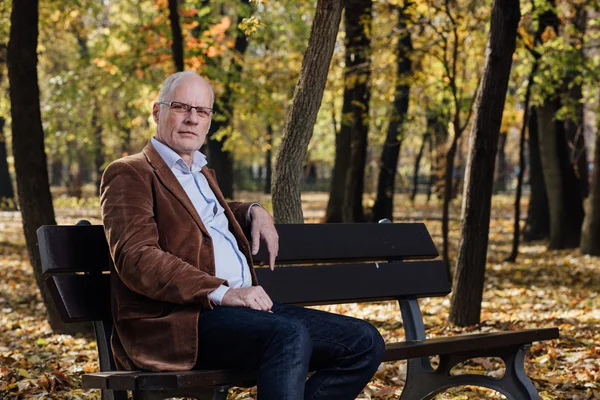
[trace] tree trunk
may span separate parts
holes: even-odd
[[[429,134],[429,127],[425,132],[423,136],[422,142],[415,160],[413,176],[413,185],[412,192],[410,197],[410,201],[414,204],[418,190],[419,176],[421,160],[423,155],[426,144],[430,141]]]
[[[273,132],[272,125],[269,123],[267,126],[267,135],[268,147],[265,153],[265,181],[264,194],[271,194],[272,165],[272,156],[273,136]]]
[[[91,126],[93,130],[94,134],[94,162],[96,177],[95,181],[96,191],[96,195],[99,196],[100,194],[100,186],[102,175],[103,175],[105,159],[104,154],[104,149],[102,133],[103,129],[98,117],[98,109],[96,104],[94,104],[94,108],[92,111]]]
[[[566,92],[574,106],[574,114],[565,120],[565,127],[567,138],[570,144],[570,159],[579,181],[582,198],[587,198],[589,191],[589,180],[588,161],[584,130],[584,107],[582,103],[583,95],[582,83],[578,72],[571,70],[567,76],[565,84]],[[576,29],[567,39],[577,49],[582,60],[586,57],[584,51],[585,45],[583,39],[585,35],[587,27],[587,7],[579,3],[576,7],[574,22]]]
[[[523,238],[525,242],[536,240],[540,240],[549,237],[550,229],[550,222],[548,199],[542,170],[540,149],[539,144],[539,134],[537,112],[537,107],[531,107],[528,128],[529,138],[528,142],[530,171],[529,175],[530,195],[527,217],[524,229],[524,234]]]
[[[410,33],[407,28],[410,18],[409,7],[413,7],[411,1],[405,1],[403,7],[397,7],[398,15],[397,30],[400,34],[396,50],[397,66],[395,92],[393,107],[388,129],[379,164],[380,170],[377,188],[377,195],[372,212],[372,222],[385,218],[393,220],[393,201],[398,160],[403,138],[402,128],[408,111],[409,104],[410,86],[408,78],[412,72],[411,56],[413,47]]]
[[[507,137],[507,132],[500,132],[498,144],[498,148],[496,158],[496,162],[494,170],[495,172],[493,180],[494,182],[493,191],[495,194],[507,191],[507,163],[506,159],[505,148]]]
[[[0,116],[0,207],[6,209],[14,209],[14,193],[7,160],[7,155],[6,142],[4,133],[5,119]]]
[[[173,58],[175,67],[177,71],[184,71],[184,49],[182,33],[179,19],[178,6],[178,0],[168,0],[169,13],[169,17],[172,34],[172,41],[171,45]]]
[[[594,157],[594,166],[592,176],[591,190],[590,192],[588,209],[584,221],[580,248],[581,254],[587,254],[596,256],[600,256],[600,130],[599,128],[596,134]],[[600,119],[596,125],[600,128]]]
[[[429,144],[430,162],[431,165],[430,170],[430,174],[426,194],[426,204],[429,204],[433,188],[436,182],[436,177],[437,177],[435,168],[437,164],[437,154],[434,150],[434,142],[430,136]]]
[[[330,186],[330,190],[325,219],[325,223],[337,223],[342,222],[343,209],[346,192],[346,179],[349,168],[350,160],[350,147],[352,124],[351,118],[348,118],[352,111],[351,101],[353,94],[353,88],[345,84],[344,86],[342,110],[341,125],[339,132],[336,132],[336,143],[334,165]],[[346,68],[344,72],[344,83],[350,80],[351,71]],[[334,119],[334,130],[335,128],[335,117]],[[347,64],[350,61],[346,60]]]
[[[479,323],[485,272],[493,181],[495,157],[513,56],[516,44],[517,27],[520,19],[519,0],[495,0],[492,7],[490,35],[486,51],[486,59],[475,106],[474,122],[470,133],[467,172],[463,195],[461,236],[455,278],[453,285],[450,313],[450,321],[459,326],[465,326]]]
[[[342,222],[361,222],[365,220],[362,200],[364,189],[364,179],[368,138],[369,120],[371,61],[370,35],[372,22],[372,0],[347,0],[344,15],[346,56],[345,77],[345,86],[349,86],[351,91],[350,106],[351,123],[350,132],[350,158],[344,187],[345,191],[342,213]]]
[[[12,4],[10,38],[8,49],[7,60],[10,89],[12,128],[12,142],[18,194],[28,255],[33,268],[35,278],[48,314],[48,320],[53,331],[60,333],[73,333],[81,330],[83,324],[65,324],[61,320],[42,276],[40,256],[37,244],[36,230],[43,225],[56,225],[49,186],[44,140],[39,101],[39,90],[37,76],[38,4],[38,0],[14,0]]]
[[[231,125],[233,120],[235,95],[235,88],[240,81],[243,64],[244,55],[248,46],[247,38],[245,34],[238,26],[247,15],[249,8],[242,7],[243,11],[239,12],[236,27],[236,36],[234,48],[235,53],[229,66],[225,86],[225,93],[216,100],[214,106],[216,113],[221,118],[213,119],[208,137],[209,139],[207,144],[210,167],[215,170],[215,173],[219,182],[219,186],[224,196],[229,199],[233,199],[234,195],[234,158],[231,152],[223,148],[227,138],[218,140],[214,137],[220,129],[224,129]],[[243,5],[247,5],[247,1],[240,1]]]
[[[50,181],[51,186],[61,186],[63,183],[63,162],[61,158],[57,155],[55,160],[50,163],[51,167],[51,183]]]
[[[320,107],[323,93],[339,27],[343,5],[342,0],[318,0],[308,45],[302,64],[291,107],[288,113],[284,127],[284,135],[277,155],[275,172],[273,178],[273,209],[276,223],[303,223],[299,182],[302,172],[302,165],[308,144],[311,139],[318,111]]]
[[[565,136],[564,125],[563,121],[557,121],[555,117],[560,107],[559,99],[546,99],[544,105],[538,108],[539,143],[544,179],[546,186],[549,206],[550,226],[550,236],[549,249],[557,249],[574,248],[579,246],[581,237],[581,229],[584,217],[583,204],[579,183],[570,160],[567,140]]]
[[[520,134],[519,151],[519,170],[518,174],[515,201],[515,211],[514,218],[513,239],[511,252],[506,261],[511,262],[515,262],[518,255],[519,244],[520,240],[520,226],[521,204],[522,187],[526,168],[525,157],[525,148],[526,132],[529,120],[531,89],[533,84],[533,80],[537,71],[539,65],[537,59],[535,59],[527,82],[527,86],[523,105],[524,111],[522,125]]]

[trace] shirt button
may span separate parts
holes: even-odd
[[[203,240],[203,244],[208,245],[210,245],[211,241],[212,240],[208,237],[204,237]]]

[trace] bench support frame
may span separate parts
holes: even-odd
[[[437,369],[433,367],[428,357],[407,359],[407,375],[405,385],[399,400],[426,400],[431,399],[437,394],[451,387],[470,385],[484,387],[500,392],[509,400],[539,400],[540,398],[534,385],[526,374],[524,367],[525,355],[531,344],[524,344],[515,346],[471,352],[458,353],[446,355],[440,355],[440,361]],[[451,369],[460,363],[476,357],[498,357],[503,360],[506,369],[503,378],[496,378],[482,375],[466,374],[454,376],[450,375]],[[404,327],[406,340],[425,340],[425,332],[421,312],[416,298],[407,300],[399,300]]]

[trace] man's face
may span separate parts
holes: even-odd
[[[157,124],[156,139],[165,144],[181,156],[188,155],[193,157],[193,153],[201,147],[204,142],[210,126],[211,117],[200,117],[197,111],[193,109],[188,113],[181,114],[173,111],[168,105],[160,105],[155,103],[153,107],[153,119]],[[178,80],[175,85],[167,95],[165,101],[174,101],[202,107],[211,108],[212,104],[211,94],[207,83],[202,78],[195,76],[186,76]]]

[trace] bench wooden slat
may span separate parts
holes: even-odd
[[[38,242],[42,263],[42,269],[44,273],[55,272],[96,272],[109,271],[110,256],[102,225],[74,226],[57,226],[42,226],[37,231]]]
[[[259,283],[273,299],[283,303],[303,305],[311,305],[386,300],[402,298],[444,296],[450,293],[451,287],[443,261],[416,261],[408,262],[357,264],[287,267],[279,267],[272,271],[267,268],[260,268],[256,270]]]
[[[437,250],[424,224],[420,223],[372,224],[276,224],[280,239],[280,248],[277,260],[277,264],[342,262],[432,259],[438,256]],[[102,225],[64,226],[41,226],[37,232],[44,273],[97,272],[108,271],[111,263]],[[258,253],[254,258],[257,265],[267,259],[266,245],[262,244]]]
[[[237,386],[250,386],[254,384],[257,375],[257,371],[213,370],[201,370],[197,371],[171,372],[156,373],[152,372],[102,372],[83,375],[83,383],[85,388],[95,388],[121,390],[151,390],[159,387],[165,389],[177,389],[210,386],[231,383]],[[544,328],[510,332],[496,332],[427,339],[422,341],[412,341],[387,344],[383,361],[392,361],[446,354],[452,354],[475,351],[479,354],[484,354],[487,350],[515,345],[516,346],[542,340],[558,339],[558,328]]]
[[[444,296],[450,292],[450,284],[442,261],[416,261],[403,263],[357,264],[289,267],[279,267],[272,271],[266,268],[257,268],[257,275],[260,283],[276,302],[306,305],[375,301],[402,298]],[[101,275],[56,275],[48,278],[48,284],[61,316],[65,322],[88,321],[106,319],[110,310],[110,274]],[[320,277],[314,281],[315,272]]]
[[[353,261],[400,260],[432,259],[438,256],[438,252],[432,240],[426,227],[423,223],[407,223],[379,224],[375,223],[353,224],[333,223],[335,224],[277,224],[276,226],[280,239],[280,246],[278,258],[278,263],[329,262]],[[267,259],[267,254],[265,246],[260,246],[261,250],[254,259],[259,262]]]
[[[102,320],[111,321],[110,292],[110,275],[104,274],[102,275],[65,275],[51,276],[46,279],[46,282],[62,320],[65,322],[75,322],[98,321]]]

